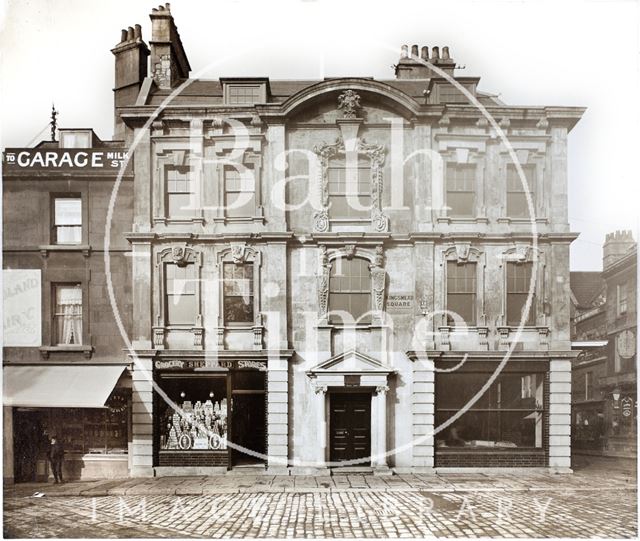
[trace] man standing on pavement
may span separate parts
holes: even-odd
[[[62,472],[62,468],[64,457],[64,450],[62,442],[58,440],[55,435],[51,437],[50,447],[48,453],[48,457],[53,471],[54,479],[54,484],[61,483],[63,482]]]

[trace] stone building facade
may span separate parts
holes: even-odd
[[[455,65],[448,48],[404,48],[392,80],[353,77],[308,81],[251,78],[189,79],[190,65],[168,5],[153,10],[150,48],[143,42],[139,27],[125,32],[116,48],[116,132],[123,134],[135,157],[132,229],[126,236],[132,249],[132,475],[185,473],[248,465],[269,471],[318,472],[344,465],[387,471],[431,471],[435,467],[534,466],[570,469],[571,379],[569,246],[574,237],[567,219],[567,139],[583,108],[510,106],[478,90],[478,77],[453,77]]]
[[[101,141],[91,129],[60,129],[58,140],[42,142],[33,148],[8,148],[3,151],[3,282],[4,306],[3,369],[3,476],[6,481],[32,481],[46,479],[49,474],[46,457],[48,437],[57,436],[66,449],[65,478],[127,476],[129,471],[130,412],[131,384],[127,369],[129,363],[109,300],[105,262],[105,226],[114,180],[120,171],[126,151],[120,141]],[[116,302],[120,309],[122,327],[129,333],[131,322],[131,248],[124,236],[132,221],[132,174],[125,171],[114,209],[110,244],[106,248],[110,257],[110,277]]]

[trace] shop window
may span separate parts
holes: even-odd
[[[616,302],[617,310],[617,316],[619,317],[627,313],[628,299],[628,283],[623,283],[616,286],[616,294],[617,304]]]
[[[506,308],[507,314],[507,324],[511,326],[519,326],[521,321],[528,296],[530,287],[532,268],[532,263],[521,263],[507,262],[507,304]],[[535,292],[532,296],[530,308],[526,319],[524,325],[530,326],[535,324],[536,319]]]
[[[350,314],[354,322],[361,323],[369,323],[371,307],[371,278],[368,260],[357,258],[348,259],[344,258],[334,259],[331,269],[329,281],[329,300],[330,322],[340,324],[349,323],[340,312]]]
[[[507,216],[513,218],[530,218],[529,207],[527,203],[526,191],[516,168],[514,164],[507,164]],[[535,166],[526,164],[521,166],[527,182],[534,210],[536,205],[535,192]]]
[[[165,167],[166,181],[166,213],[168,218],[177,218],[192,217],[196,209],[193,208],[194,186],[194,182],[191,175],[189,166],[179,166],[175,167]]]
[[[82,345],[83,341],[83,321],[82,288],[80,284],[57,284],[53,286],[54,292],[55,303],[53,323],[54,331],[54,338],[53,342],[59,345]]]
[[[330,215],[332,219],[369,219],[371,214],[371,165],[358,157],[358,163],[348,167],[343,159],[332,160],[327,169],[328,190]]]
[[[448,208],[448,215],[451,217],[471,217],[475,215],[475,206],[476,168],[475,164],[458,164],[448,163],[446,167],[446,204]]]
[[[159,427],[159,451],[192,451],[223,450],[227,448],[227,395],[226,376],[186,377],[182,375],[162,375],[160,382],[161,387],[175,407],[157,394],[156,399]]]
[[[543,399],[544,377],[542,373],[523,374],[519,373],[502,373],[470,408],[469,403],[491,376],[490,372],[481,373],[436,373],[436,426],[439,426],[465,407],[467,411],[451,425],[436,435],[436,443],[439,448],[451,447],[477,449],[541,448],[543,444]]]
[[[447,314],[448,324],[452,326],[459,322],[460,317],[468,325],[474,325],[475,323],[477,289],[476,282],[476,263],[471,263],[459,264],[454,261],[447,261],[447,311],[457,315]]]
[[[242,174],[236,167],[228,166],[224,167],[224,199],[225,215],[228,217],[250,217],[254,216],[256,211],[255,196],[256,181],[253,166],[250,164],[244,166]]]
[[[107,408],[99,409],[52,408],[45,410],[42,417],[45,428],[46,436],[50,437],[55,435],[62,440],[66,453],[91,454],[126,454],[128,450],[128,399],[123,395],[113,395],[107,403]]]
[[[166,320],[168,325],[194,325],[197,313],[197,305],[195,265],[191,263],[181,265],[170,263],[166,263],[165,268],[166,302]]]
[[[52,239],[55,244],[76,245],[82,243],[82,204],[80,195],[72,196],[57,196],[53,198],[53,226]]]
[[[245,264],[227,263],[223,263],[223,306],[224,320],[225,324],[245,324],[254,322],[254,264],[250,262]]]

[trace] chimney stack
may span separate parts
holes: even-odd
[[[124,127],[117,108],[135,104],[141,86],[148,73],[147,62],[149,50],[146,44],[142,39],[141,28],[137,23],[134,28],[130,27],[121,31],[120,41],[111,51],[115,57],[114,111],[114,139],[124,139]]]
[[[455,61],[450,57],[449,46],[442,47],[442,58],[440,55],[440,49],[437,45],[431,48],[431,57],[429,57],[429,49],[426,45],[422,47],[419,56],[419,46],[414,44],[411,48],[411,55],[408,54],[409,49],[407,45],[403,45],[401,51],[401,57],[395,68],[396,79],[426,79],[442,76],[428,66],[425,66],[423,62],[429,62],[445,72],[449,75],[453,76],[455,65]]]
[[[632,231],[630,230],[621,230],[606,235],[605,242],[603,246],[603,269],[606,269],[623,257],[629,253],[636,244],[633,238]]]
[[[172,87],[181,80],[188,78],[191,68],[175,23],[170,11],[170,4],[166,3],[163,7],[161,4],[158,8],[153,8],[150,17],[152,22],[151,57],[151,75],[159,88],[167,89]]]

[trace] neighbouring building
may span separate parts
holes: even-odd
[[[189,79],[191,67],[168,4],[153,9],[150,48],[143,42],[139,25],[124,32],[115,50],[115,127],[135,154],[133,226],[126,236],[133,252],[132,395],[131,475],[143,476],[210,472],[249,465],[272,472],[321,472],[345,464],[378,471],[433,471],[434,467],[547,467],[566,472],[570,467],[571,379],[569,247],[576,235],[570,232],[567,215],[567,138],[585,109],[573,107],[511,106],[478,89],[479,77],[454,77],[460,88],[448,81],[456,66],[448,47],[404,47],[392,79],[353,77],[281,81],[259,76]],[[487,109],[497,124],[488,121],[460,87]],[[488,383],[509,351],[511,356],[495,380]],[[518,175],[514,155],[520,164],[532,198]],[[533,206],[536,237],[532,234],[529,200]]]
[[[574,452],[601,453],[605,442],[605,430],[604,397],[599,385],[600,379],[606,375],[607,365],[606,285],[599,270],[591,272],[571,272],[572,326],[572,347],[581,353],[573,360],[572,379],[572,448]]]
[[[600,379],[600,387],[605,399],[606,447],[606,454],[636,457],[637,453],[637,280],[637,244],[633,239],[631,231],[618,231],[607,235],[603,249],[603,278],[606,284],[607,360],[606,375]]]
[[[572,444],[575,452],[636,457],[637,381],[636,355],[637,333],[637,245],[630,231],[618,231],[607,235],[603,248],[603,272],[571,272],[572,308],[572,347],[580,352],[573,362],[572,405]]]
[[[121,141],[101,141],[91,129],[59,129],[59,141],[45,141],[32,148],[7,148],[3,157],[3,282],[4,310],[3,369],[3,474],[5,481],[19,482],[45,480],[49,473],[46,456],[50,436],[62,439],[66,451],[64,476],[68,478],[121,477],[129,474],[131,380],[126,368],[129,363],[109,300],[105,267],[105,223],[115,179],[124,157],[125,150]],[[110,245],[106,247],[110,256],[110,278],[124,329],[129,330],[131,325],[131,248],[124,236],[132,221],[132,174],[125,173],[115,202]]]

